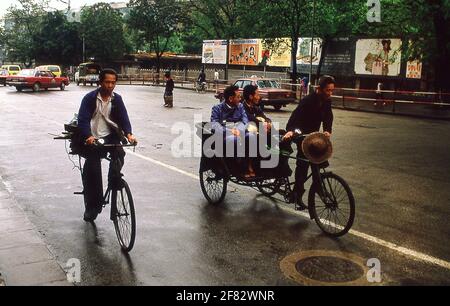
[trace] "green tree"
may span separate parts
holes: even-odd
[[[93,58],[97,61],[102,62],[107,62],[113,59],[119,58],[123,56],[127,46],[124,34],[124,23],[121,14],[113,9],[108,3],[99,3],[92,6],[83,8],[81,14],[81,38],[84,39],[85,49],[85,58]]]
[[[381,2],[381,23],[370,24],[363,27],[361,32],[367,32],[376,37],[400,37],[403,39],[402,54],[402,61],[418,59],[424,63],[424,67],[429,67],[431,78],[434,84],[434,89],[450,92],[450,82],[448,82],[448,73],[450,70],[450,1],[446,0],[385,0]]]
[[[22,63],[26,67],[30,67],[36,57],[36,34],[39,29],[38,25],[40,24],[43,15],[48,7],[48,0],[42,0],[38,1],[30,0],[18,0],[19,7],[16,5],[9,8],[5,17],[5,26],[4,41],[7,59],[10,61],[17,61]]]
[[[135,31],[135,40],[139,46],[144,48],[150,52],[155,52],[157,60],[157,71],[159,72],[161,64],[161,58],[164,52],[167,52],[171,46],[174,47],[174,43],[183,27],[182,23],[185,19],[185,15],[183,8],[185,3],[175,0],[131,0],[128,5],[131,10],[126,22],[130,28]]]
[[[49,12],[42,17],[40,23],[36,32],[34,41],[36,46],[35,53],[37,63],[70,64],[72,65],[80,63],[82,51],[81,49],[82,43],[79,37],[78,29],[79,25],[75,23],[69,23],[63,13],[59,12]]]

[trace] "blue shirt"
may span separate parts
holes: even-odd
[[[249,121],[242,103],[240,103],[235,107],[230,106],[224,102],[220,103],[212,108],[212,112],[211,117],[212,126],[216,131],[220,131],[225,132],[224,126],[228,123],[235,123],[234,128],[244,131]]]

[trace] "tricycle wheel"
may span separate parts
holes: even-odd
[[[259,190],[263,195],[268,196],[272,196],[277,193],[280,189],[282,182],[278,179],[272,178],[274,179],[266,179],[260,182],[258,182],[257,186]]]
[[[199,173],[200,183],[203,194],[210,204],[217,204],[222,202],[226,194],[227,188],[227,184],[228,180],[222,176],[217,174],[212,170],[207,170]]]

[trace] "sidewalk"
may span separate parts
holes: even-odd
[[[0,286],[36,285],[45,286],[61,285],[65,286],[69,285],[64,271],[49,250],[38,232],[6,188],[0,175]]]

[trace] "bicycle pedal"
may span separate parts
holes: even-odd
[[[295,210],[298,211],[302,211],[307,209],[307,206],[306,206],[302,204],[302,205],[295,203]]]
[[[84,191],[80,191],[82,192],[74,192],[75,195],[84,195]]]

